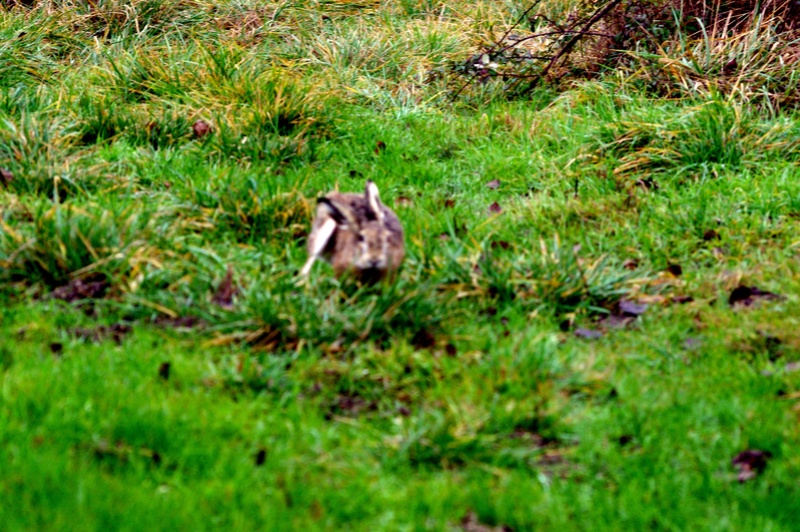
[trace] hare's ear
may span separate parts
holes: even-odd
[[[318,198],[318,208],[324,212],[340,226],[347,226],[354,230],[358,230],[359,224],[356,216],[349,207],[333,201],[326,197]]]
[[[365,198],[371,210],[375,214],[376,219],[381,220],[383,219],[384,215],[382,204],[380,200],[379,193],[377,186],[373,181],[369,180],[366,182],[365,193]]]

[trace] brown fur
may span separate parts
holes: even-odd
[[[317,240],[325,223],[332,218],[336,221],[336,228],[318,255],[331,264],[337,276],[351,275],[362,281],[369,282],[380,280],[388,276],[392,277],[404,259],[403,229],[399,220],[394,212],[380,202],[375,185],[368,181],[364,194],[332,192],[320,200],[308,242],[309,261],[313,261],[314,248],[320,244]]]

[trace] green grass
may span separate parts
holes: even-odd
[[[444,2],[172,2],[142,0],[130,2],[52,2],[0,12],[0,166],[14,178],[0,181],[0,492],[2,530],[58,529],[458,529],[471,513],[482,524],[522,530],[663,529],[792,530],[800,520],[800,404],[800,323],[800,125],[794,112],[755,104],[744,91],[698,90],[667,100],[639,88],[643,78],[609,75],[558,90],[543,87],[524,101],[503,101],[496,85],[476,86],[450,104],[444,80],[427,81],[429,72],[468,58],[496,27],[508,27],[524,9],[517,4]],[[326,264],[315,264],[310,287],[296,286],[316,197],[332,189],[359,190],[372,178],[405,226],[407,257],[396,283],[364,288],[334,277]],[[772,453],[766,470],[741,484],[730,460],[746,448]],[[729,293],[741,283],[785,296],[748,307],[729,307]],[[103,298],[62,301],[76,279],[104,284]],[[238,291],[230,310],[212,302],[230,264]],[[648,304],[647,310],[624,328],[612,327],[622,300]],[[212,125],[205,137],[191,133],[198,119]],[[588,340],[580,329],[598,330],[603,336]]]

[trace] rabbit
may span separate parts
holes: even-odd
[[[318,200],[317,211],[307,243],[308,259],[299,273],[302,279],[307,277],[316,259],[320,257],[332,264],[336,276],[351,275],[361,282],[375,282],[385,278],[389,273],[393,277],[405,257],[403,228],[396,214],[380,201],[378,189],[374,182],[367,180],[364,194],[331,192]]]

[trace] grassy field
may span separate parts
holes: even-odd
[[[765,71],[756,52],[769,40],[686,41],[675,54],[693,55],[659,97],[637,66],[570,83],[543,84],[523,99],[504,99],[502,82],[473,83],[453,102],[450,69],[516,21],[526,6],[512,2],[444,0],[289,1],[113,0],[104,2],[51,1],[0,11],[0,495],[0,530],[350,529],[363,530],[797,530],[800,514],[800,123],[792,108],[743,83],[721,87],[697,81],[722,52]],[[334,278],[328,264],[315,264],[309,287],[295,284],[317,197],[330,190],[359,191],[372,178],[405,226],[407,257],[396,283],[365,287]],[[745,450],[757,451],[744,466],[732,463]]]

